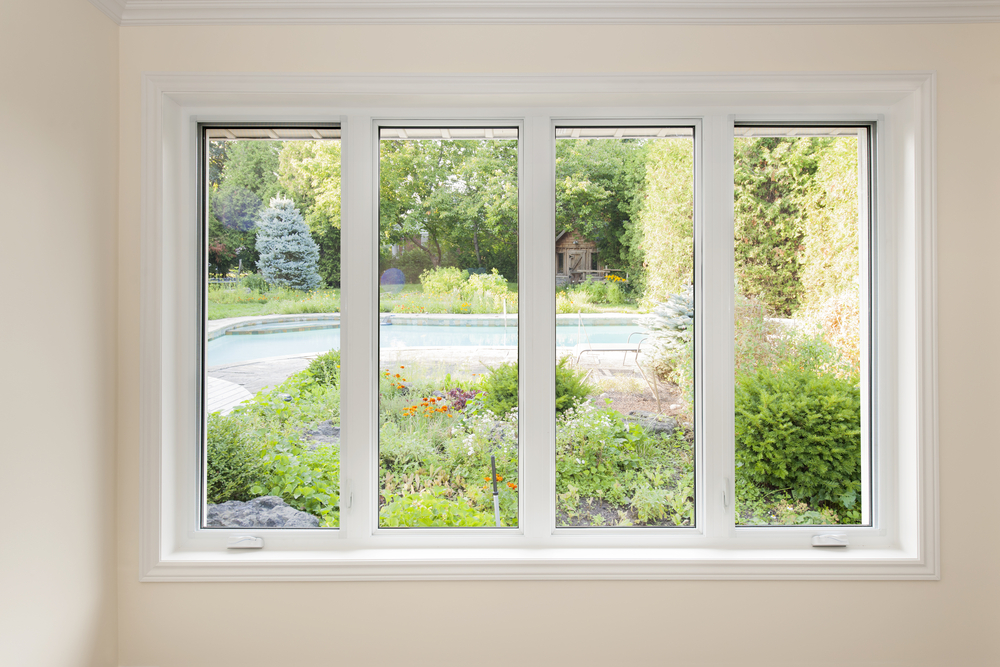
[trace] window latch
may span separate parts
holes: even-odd
[[[848,547],[848,536],[845,534],[821,534],[812,536],[812,546],[817,547]]]
[[[227,549],[262,549],[264,545],[263,538],[251,536],[234,536],[229,538],[227,546]]]

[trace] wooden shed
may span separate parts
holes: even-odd
[[[557,234],[555,241],[556,263],[556,285],[583,282],[587,276],[602,277],[607,273],[606,267],[599,267],[597,261],[597,254],[596,243],[588,240],[574,231],[564,231]]]

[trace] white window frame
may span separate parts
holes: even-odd
[[[141,581],[431,579],[935,579],[939,577],[937,447],[934,149],[934,74],[900,73],[685,75],[407,75],[144,74],[142,92],[141,307],[140,375]],[[733,355],[700,353],[696,524],[694,528],[579,530],[554,528],[554,375],[546,372],[521,382],[521,524],[517,530],[378,530],[375,502],[377,422],[376,239],[377,122],[402,120],[446,124],[457,119],[520,125],[521,283],[520,328],[532,341],[554,341],[554,126],[572,123],[696,125],[696,243],[700,244],[698,332],[701,351],[733,349],[733,260],[732,239],[733,125],[737,122],[874,122],[876,126],[876,303],[874,524],[870,527],[735,528],[733,507]],[[247,530],[265,541],[263,550],[226,550],[232,531],[199,529],[200,299],[197,176],[198,123],[337,123],[342,131],[343,278],[342,283],[342,383],[360,389],[342,394],[342,510],[339,530]],[[555,348],[521,341],[521,369],[554,368]],[[811,547],[814,534],[847,533],[848,548]]]

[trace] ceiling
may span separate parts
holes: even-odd
[[[162,25],[314,24],[783,24],[979,23],[1000,21],[1000,0],[566,0],[89,0],[121,26]]]

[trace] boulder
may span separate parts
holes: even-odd
[[[208,504],[207,525],[211,527],[270,528],[316,528],[320,525],[318,517],[295,509],[288,505],[281,498],[273,496],[264,496],[246,502],[230,501],[216,505]]]
[[[326,420],[318,424],[312,429],[307,430],[303,432],[303,438],[310,443],[310,449],[315,449],[318,444],[339,444],[340,438],[340,427],[333,424],[332,420]]]
[[[676,420],[659,414],[646,411],[631,411],[625,418],[625,423],[636,423],[644,428],[654,434],[669,434],[678,428],[678,424]]]

